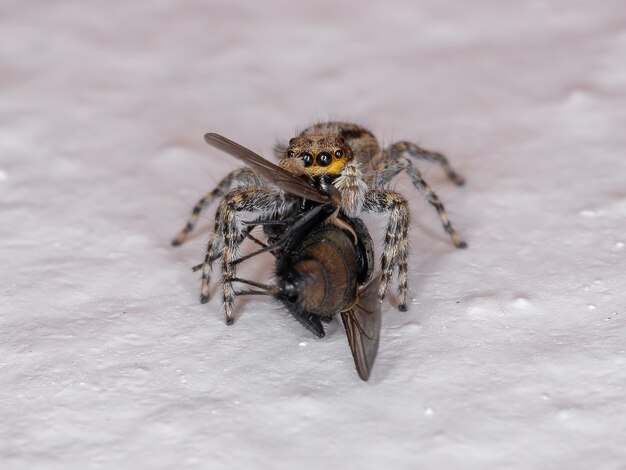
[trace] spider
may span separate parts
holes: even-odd
[[[409,241],[408,230],[410,221],[408,201],[402,194],[389,189],[392,178],[405,171],[414,186],[436,210],[445,231],[457,248],[466,248],[466,244],[452,227],[443,204],[425,181],[411,159],[425,160],[441,166],[450,181],[461,186],[465,180],[455,172],[444,155],[424,149],[410,141],[399,141],[382,149],[373,133],[360,125],[344,122],[321,122],[306,128],[285,145],[277,145],[275,152],[280,167],[307,180],[310,185],[319,189],[332,185],[339,191],[341,213],[353,219],[363,213],[387,213],[388,217],[380,260],[381,279],[378,294],[380,301],[384,299],[394,272],[397,267],[398,310],[407,311]],[[227,325],[234,321],[233,306],[236,293],[232,285],[236,280],[236,267],[240,244],[246,237],[265,245],[250,233],[255,224],[246,223],[241,217],[241,212],[256,213],[257,221],[286,220],[306,209],[303,200],[258,175],[251,168],[245,167],[227,174],[213,190],[196,203],[185,226],[171,243],[175,246],[182,244],[194,228],[201,213],[220,197],[213,228],[210,234],[203,263],[195,268],[202,270],[200,302],[205,303],[210,299],[210,282],[213,262],[221,258],[221,285]]]

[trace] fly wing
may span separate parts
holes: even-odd
[[[378,351],[381,322],[381,304],[377,294],[380,281],[380,274],[360,290],[358,299],[353,308],[341,314],[348,340],[359,377],[366,382],[369,377]]]
[[[330,198],[309,185],[303,180],[265,159],[256,153],[229,139],[218,134],[212,133],[206,133],[205,138],[207,143],[221,150],[242,161],[258,172],[268,181],[273,183],[280,188],[287,192],[304,198],[313,201],[321,203],[330,203]]]

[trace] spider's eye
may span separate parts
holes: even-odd
[[[345,155],[344,154],[343,150],[339,149],[334,152],[336,158],[341,158]]]
[[[313,163],[313,158],[311,154],[304,152],[299,155],[299,157],[303,160],[305,167],[308,167],[312,165]]]
[[[295,154],[293,150],[288,150],[287,154],[288,158],[293,158]]]
[[[323,166],[327,166],[331,164],[332,162],[332,158],[330,154],[326,152],[322,152],[317,155],[316,161],[318,165]]]

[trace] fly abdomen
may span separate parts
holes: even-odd
[[[355,247],[348,235],[336,226],[329,225],[316,228],[306,236],[297,252],[278,261],[281,265],[277,271],[279,279],[279,298],[290,303],[298,310],[321,316],[335,315],[351,305],[356,295],[358,266]]]

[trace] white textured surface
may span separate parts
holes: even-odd
[[[626,158],[626,10],[621,1],[424,2],[390,1],[364,7],[358,2],[166,2],[3,1],[0,6],[0,464],[3,469],[178,468],[624,468],[626,434]],[[194,203],[237,163],[202,143],[204,131],[220,132],[268,156],[276,138],[286,138],[313,120],[330,118],[353,119],[370,127],[387,142],[405,137],[446,152],[469,183],[461,189],[450,186],[436,169],[424,169],[471,248],[455,251],[442,233],[433,210],[403,181],[397,186],[414,199],[410,287],[414,303],[406,314],[386,303],[380,355],[370,383],[358,380],[341,328],[335,323],[324,340],[316,340],[279,308],[261,299],[239,304],[237,324],[225,327],[219,303],[198,304],[199,281],[189,268],[201,260],[206,230],[177,250],[168,245]],[[383,221],[368,217],[374,231]]]

